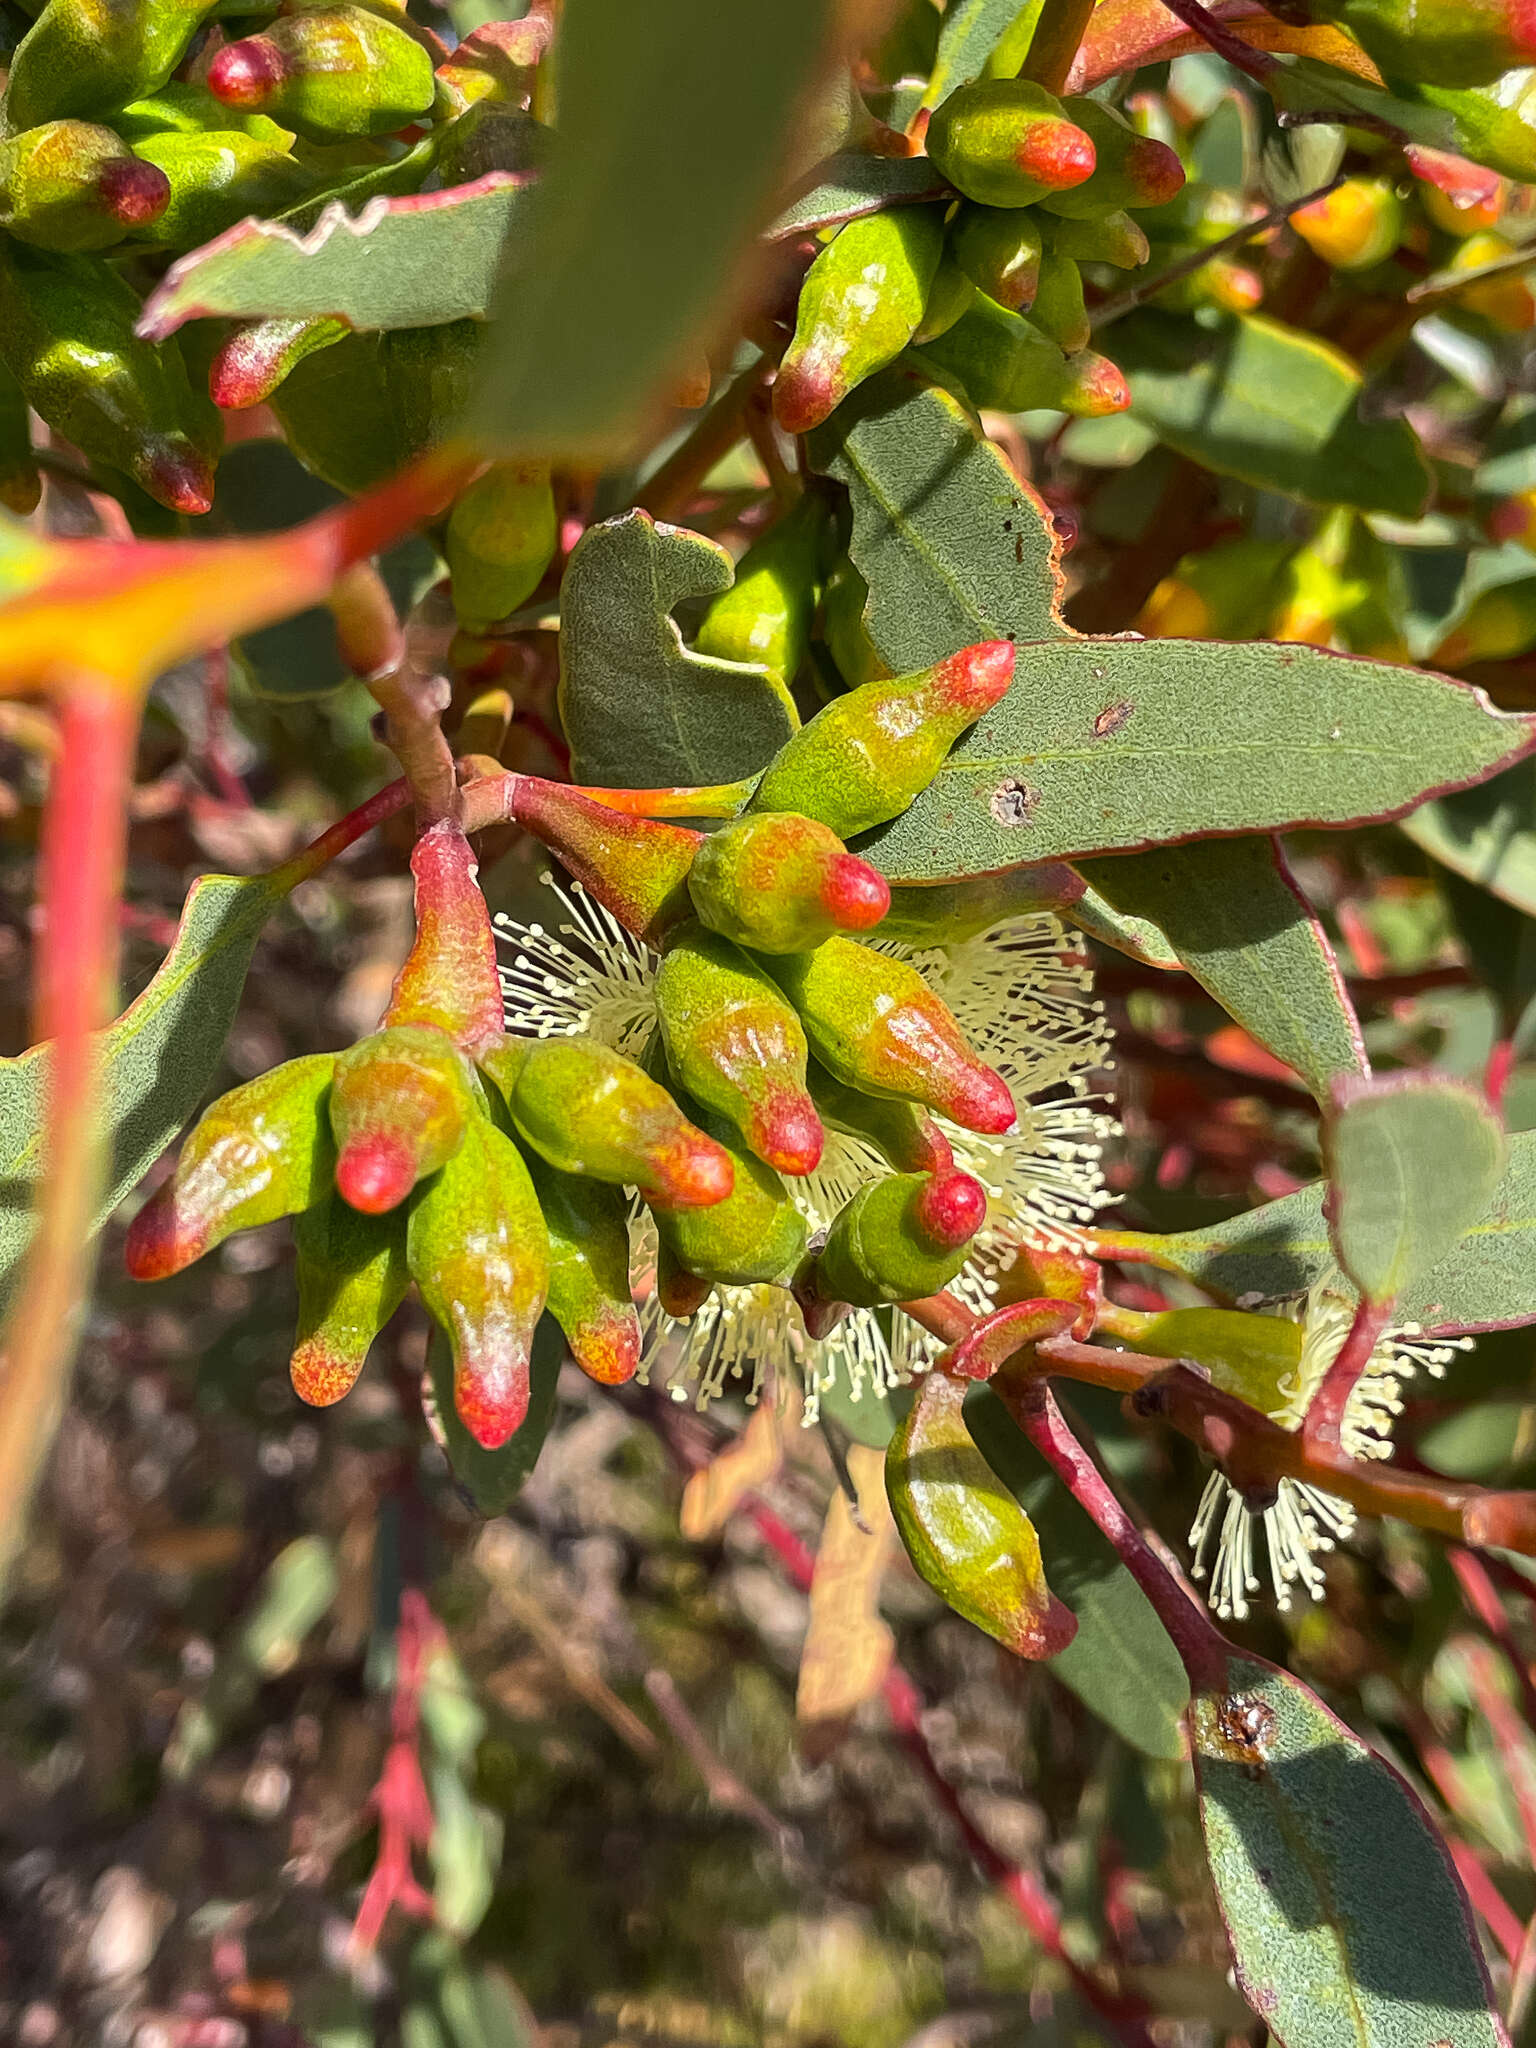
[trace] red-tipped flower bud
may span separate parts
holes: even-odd
[[[353,1046],[338,1059],[330,1100],[330,1118],[338,1149],[335,1177],[337,1189],[346,1202],[364,1214],[379,1215],[399,1205],[419,1181],[440,1168],[458,1150],[473,1103],[469,1065],[444,1032],[429,1025],[399,1025],[385,1029]]]
[[[897,1175],[865,1186],[839,1211],[805,1284],[823,1302],[839,1301],[866,1307],[926,1297],[945,1287],[965,1263],[972,1240],[986,1218],[986,1191],[969,1175],[953,1168],[935,1176]]]
[[[627,929],[651,944],[659,944],[669,927],[693,914],[686,880],[703,835],[658,821],[628,817],[561,784],[519,776],[513,786],[511,817],[555,852],[568,872]]]
[[[385,1221],[364,1217],[332,1194],[299,1217],[295,1230],[299,1300],[297,1343],[289,1364],[292,1383],[299,1398],[316,1407],[332,1405],[348,1392],[361,1371],[372,1343],[401,1302],[408,1284],[404,1218],[393,1217]]]
[[[262,33],[231,43],[214,55],[205,76],[210,91],[225,105],[261,110],[315,142],[392,134],[428,114],[437,89],[431,54],[406,29],[362,7],[341,5],[311,9],[277,19]]]
[[[395,983],[384,1022],[391,1025],[430,1025],[442,1031],[469,1053],[501,1036],[503,1012],[494,941],[488,910],[476,881],[478,868],[466,837],[457,825],[443,820],[422,833],[412,854],[416,939]]]
[[[831,829],[808,817],[761,811],[733,821],[706,838],[697,853],[687,881],[699,919],[712,930],[756,952],[786,953],[812,949],[835,930],[863,931],[880,922],[890,901],[890,887],[879,872],[849,853]]]
[[[629,1287],[630,1247],[627,1198],[617,1187],[556,1171],[530,1149],[527,1164],[550,1237],[549,1310],[561,1328],[577,1364],[598,1384],[620,1385],[634,1377],[641,1357],[641,1330]]]
[[[843,840],[899,815],[929,783],[957,737],[1007,692],[1013,673],[1014,647],[999,639],[970,646],[918,673],[869,683],[834,700],[785,744],[766,770],[749,804],[749,813],[792,812],[820,821]]]
[[[979,80],[962,86],[935,111],[927,135],[927,151],[945,177],[966,197],[990,208],[1023,208],[1047,195],[1081,185],[1095,172],[1096,154],[1093,135],[1044,88],[1022,79]]]

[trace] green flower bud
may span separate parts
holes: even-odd
[[[467,631],[482,632],[523,604],[539,585],[558,545],[558,522],[548,463],[500,462],[491,465],[458,496],[449,518],[445,543],[455,612]]]
[[[687,882],[701,923],[739,945],[761,952],[782,953],[811,950],[834,931],[864,931],[879,923],[891,898],[888,883],[875,869],[847,852],[842,842],[824,824],[792,814],[756,813],[733,821],[707,836],[695,857]]]
[[[988,298],[1012,311],[1027,312],[1033,303],[1038,283],[1042,253],[1040,218],[1035,212],[964,204],[950,227],[950,247],[960,268]]]
[[[1007,1083],[971,1051],[951,1013],[914,967],[855,942],[834,936],[813,953],[772,958],[768,965],[799,1013],[815,1054],[837,1079],[873,1095],[890,1095],[923,1105],[967,1129],[996,1135],[1012,1128],[1017,1112]]]
[[[268,319],[239,324],[218,347],[209,366],[208,385],[210,398],[222,410],[244,410],[266,401],[298,363],[309,355],[349,336],[353,331],[346,320],[332,315],[305,319]]]
[[[629,1287],[630,1246],[627,1197],[613,1186],[559,1172],[531,1151],[526,1161],[550,1237],[549,1310],[559,1324],[577,1364],[598,1384],[619,1385],[633,1378],[640,1361],[642,1335]]]
[[[700,1109],[700,1119],[725,1150],[734,1171],[732,1191],[724,1200],[705,1209],[679,1210],[651,1201],[650,1206],[662,1244],[684,1274],[712,1284],[745,1285],[786,1281],[805,1255],[808,1227],[777,1172],[737,1144],[730,1124]],[[669,1286],[672,1300],[679,1300],[680,1289]]]
[[[417,1194],[409,1214],[407,1260],[425,1307],[447,1333],[453,1357],[455,1409],[466,1428],[481,1446],[493,1450],[516,1431],[528,1410],[530,1346],[548,1294],[550,1271],[549,1237],[529,1174],[515,1144],[483,1114],[471,1117],[459,1150]]]
[[[824,585],[822,605],[823,634],[844,682],[850,690],[890,675],[875,649],[864,621],[869,594],[867,583],[847,555],[841,555],[834,564]]]
[[[8,368],[0,361],[0,506],[23,518],[36,508],[40,496],[41,484],[31,440],[29,408],[20,386]]]
[[[448,436],[457,423],[473,389],[485,323],[465,320],[383,334],[354,334],[293,364],[270,400],[291,449],[308,468],[339,489],[353,494],[366,491]]]
[[[169,203],[157,219],[136,231],[136,239],[169,249],[190,249],[216,237],[249,215],[269,215],[297,203],[315,190],[315,177],[280,147],[233,129],[192,134],[171,132],[146,137],[135,146],[139,157],[162,173],[169,186]]]
[[[656,974],[654,996],[669,1067],[684,1089],[710,1112],[727,1120],[757,1156],[782,1172],[796,1175],[811,1172],[820,1161],[825,1136],[806,1086],[807,1043],[800,1021],[773,981],[750,956],[721,936],[692,923],[670,937]]]
[[[231,43],[216,53],[206,72],[207,87],[223,104],[246,110],[260,110],[290,125],[310,141],[323,142],[342,137],[389,135],[428,115],[437,92],[431,54],[404,28],[360,7],[343,5],[312,9],[279,18],[262,33]]]
[[[920,1299],[940,1291],[963,1267],[988,1210],[985,1190],[972,1176],[953,1168],[934,1174],[900,1174],[865,1185],[841,1209],[812,1265],[808,1283],[819,1300],[867,1307]]]
[[[478,866],[467,838],[457,824],[443,819],[420,834],[412,854],[416,940],[394,983],[384,1022],[388,1025],[432,1025],[470,1054],[501,1037],[503,1012],[494,938],[487,907],[477,883]]]
[[[627,816],[562,784],[521,776],[516,779],[510,801],[511,818],[552,850],[575,880],[625,927],[648,944],[659,945],[668,930],[693,914],[686,880],[702,841],[702,834],[662,822]]]
[[[912,336],[913,344],[919,345],[948,330],[969,308],[975,297],[975,286],[947,248],[929,291],[922,320]]]
[[[1185,171],[1177,154],[1167,143],[1139,134],[1121,115],[1091,98],[1075,97],[1063,102],[1066,113],[1091,137],[1098,163],[1091,179],[1072,190],[1053,191],[1040,201],[1046,211],[1071,219],[1091,221],[1130,207],[1155,208],[1173,199],[1185,185]]]
[[[1032,321],[1070,357],[1087,347],[1092,329],[1085,303],[1081,274],[1074,259],[1053,252],[1042,257],[1037,291],[1031,314]]]
[[[808,494],[752,544],[736,567],[734,583],[711,602],[694,642],[700,654],[765,667],[773,680],[788,690],[806,655],[814,616],[826,525],[826,511],[820,499]]]
[[[355,1383],[372,1344],[403,1298],[410,1280],[405,1259],[405,1218],[367,1218],[332,1194],[298,1217],[295,1227],[299,1300],[297,1342],[289,1364],[292,1383],[300,1398],[314,1407],[329,1406],[342,1398]]]
[[[776,419],[786,432],[802,434],[823,421],[851,390],[900,355],[921,322],[943,249],[943,227],[938,208],[906,205],[850,221],[812,263],[801,288],[795,335],[780,367],[772,394]]]
[[[898,1531],[916,1570],[950,1607],[1018,1655],[1034,1659],[1049,1658],[1066,1648],[1076,1634],[1076,1618],[1051,1592],[1045,1580],[1038,1537],[1022,1507],[997,1478],[972,1439],[962,1419],[966,1385],[936,1371],[927,1376],[889,1445],[886,1462],[887,1489]]]
[[[1138,1351],[1165,1358],[1192,1358],[1206,1371],[1213,1385],[1268,1416],[1283,1412],[1296,1381],[1303,1345],[1303,1324],[1288,1317],[1200,1307],[1151,1315],[1138,1333],[1125,1339]]]
[[[1077,901],[1086,891],[1082,878],[1066,863],[1044,862],[929,886],[899,886],[891,890],[891,906],[881,926],[881,937],[916,947],[956,945],[1013,917],[1058,909]]]
[[[237,130],[280,151],[291,148],[295,134],[259,112],[243,114],[222,104],[204,85],[174,80],[113,113],[111,126],[133,148],[148,137],[173,133],[187,135]]]
[[[636,1186],[647,1199],[679,1209],[716,1203],[731,1191],[731,1164],[722,1147],[687,1119],[669,1093],[634,1062],[592,1039],[556,1037],[542,1040],[504,1040],[479,1054],[480,1067],[503,1097],[520,1139],[560,1172],[618,1185]]]
[[[912,1102],[870,1095],[837,1079],[814,1058],[808,1064],[808,1086],[824,1124],[844,1134],[863,1140],[899,1173],[928,1175],[945,1172],[954,1165],[952,1149],[937,1125]]]
[[[1095,172],[1095,143],[1058,100],[1041,86],[1022,79],[975,80],[952,93],[934,112],[927,135],[927,152],[947,180],[967,198],[992,208],[1023,208],[1046,196],[1081,184]]]
[[[474,1107],[470,1066],[445,1032],[430,1025],[393,1025],[356,1044],[338,1058],[330,1100],[330,1120],[338,1151],[335,1176],[337,1189],[349,1206],[371,1216],[395,1209],[421,1179],[437,1171],[457,1152]]]
[[[169,79],[215,0],[48,0],[13,55],[5,99],[5,120],[13,134],[61,117],[99,117],[155,91]]]
[[[916,674],[870,683],[832,701],[779,751],[765,772],[747,808],[751,812],[791,812],[818,820],[844,840],[899,815],[930,782],[956,738],[1006,692],[1013,674],[1014,648],[1009,641],[991,641],[969,647]]]
[[[205,1111],[183,1146],[174,1174],[139,1211],[128,1233],[124,1259],[131,1278],[158,1280],[180,1271],[235,1232],[258,1227],[310,1207],[327,1193],[334,1156],[323,1108],[336,1062],[334,1055],[321,1054],[290,1061],[227,1093]]]
[[[212,502],[216,415],[205,399],[195,398],[175,339],[153,346],[134,334],[141,303],[129,285],[98,260],[37,252],[12,243],[0,245],[0,354],[36,412],[91,460],[128,475],[160,503],[182,513],[206,513]]]
[[[1282,14],[1342,26],[1357,40],[1391,83],[1429,83],[1449,89],[1492,85],[1506,73],[1536,60],[1536,20],[1523,0],[1286,0]]]
[[[1093,219],[1077,221],[1042,216],[1041,225],[1045,246],[1056,255],[1069,257],[1078,262],[1097,261],[1122,269],[1137,268],[1148,260],[1150,248],[1146,234],[1128,213],[1120,209]]]
[[[90,252],[110,247],[135,230],[145,231],[165,210],[171,192],[163,172],[141,161],[111,129],[75,120],[55,120],[0,142],[0,226],[19,241],[63,252]]]
[[[925,351],[925,357],[962,385],[973,406],[1014,412],[1044,408],[1067,410],[1078,416],[1097,417],[1125,410],[1130,404],[1130,391],[1117,367],[1087,349],[1070,358],[1031,320],[1009,312],[982,296],[975,305],[960,322]]]

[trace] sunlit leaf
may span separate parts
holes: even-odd
[[[1480,785],[1432,800],[1401,820],[1401,826],[1415,844],[1454,871],[1531,916],[1536,916],[1536,762],[1525,760]]]
[[[818,183],[777,217],[768,232],[770,240],[784,240],[894,205],[937,199],[948,191],[943,179],[927,157],[906,158],[879,156],[852,150],[830,156],[819,168]]]

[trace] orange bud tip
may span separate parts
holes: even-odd
[[[595,1383],[612,1386],[624,1384],[634,1378],[639,1366],[642,1340],[638,1320],[633,1311],[611,1310],[584,1327],[569,1334],[570,1347],[577,1364]]]
[[[264,37],[250,37],[228,45],[213,57],[206,74],[207,87],[225,105],[255,109],[263,104],[281,84],[287,69],[281,52]]]
[[[148,224],[164,213],[170,198],[170,181],[157,166],[136,158],[113,160],[103,167],[98,182],[98,193],[107,212],[124,226],[133,227]]]
[[[826,1138],[821,1122],[809,1097],[783,1096],[768,1106],[756,1121],[755,1147],[766,1162],[783,1175],[801,1176],[812,1172],[820,1162]]]
[[[1002,1076],[991,1069],[978,1064],[954,1087],[949,1100],[938,1105],[951,1120],[972,1131],[987,1135],[999,1135],[1011,1129],[1016,1122],[1017,1112],[1011,1091]]]
[[[208,374],[209,397],[221,410],[244,410],[261,403],[281,380],[282,356],[261,345],[259,329],[247,327],[231,335],[212,358]]]
[[[477,1369],[462,1369],[455,1375],[455,1407],[461,1422],[483,1449],[496,1450],[514,1434],[526,1416],[529,1400],[529,1366],[526,1351],[520,1348]]]
[[[1491,538],[1498,541],[1523,540],[1536,526],[1536,515],[1531,507],[1520,498],[1513,497],[1494,507],[1487,520],[1487,529]]]
[[[1137,138],[1128,151],[1125,163],[1125,174],[1136,189],[1138,205],[1154,207],[1168,202],[1181,191],[1186,181],[1186,174],[1179,156],[1169,145],[1151,138]]]
[[[958,1169],[932,1176],[918,1198],[916,1206],[917,1227],[939,1248],[955,1249],[973,1239],[985,1220],[987,1205],[985,1189],[970,1175]]]
[[[200,515],[209,512],[213,502],[213,470],[205,457],[188,443],[179,439],[168,439],[146,447],[134,467],[135,478],[148,493],[160,503],[177,512],[190,515]]]
[[[967,709],[977,717],[1006,694],[1013,676],[1015,651],[1013,643],[1006,640],[994,640],[973,645],[938,663],[933,670],[933,682],[945,709]]]
[[[138,1213],[128,1231],[124,1252],[126,1271],[136,1281],[152,1281],[165,1278],[181,1270],[200,1256],[203,1246],[194,1235],[181,1228],[175,1210],[171,1187],[167,1186],[156,1194]]]
[[[341,1400],[355,1383],[361,1368],[361,1359],[342,1357],[331,1351],[317,1338],[299,1344],[290,1361],[290,1376],[295,1392],[306,1404],[316,1407],[328,1407]]]
[[[1088,134],[1070,122],[1060,120],[1030,123],[1015,152],[1015,162],[1020,171],[1049,190],[1066,191],[1082,184],[1094,173],[1097,161],[1095,146]]]
[[[338,1158],[335,1176],[338,1191],[351,1207],[365,1214],[383,1214],[396,1207],[410,1192],[416,1181],[416,1164],[410,1148],[388,1134],[370,1134],[346,1146]]]
[[[885,877],[867,863],[849,854],[834,859],[823,892],[823,907],[842,931],[862,931],[878,925],[890,907],[890,889]]]
[[[845,394],[845,385],[828,367],[819,368],[804,363],[780,372],[774,386],[773,408],[776,421],[785,432],[794,435],[804,434],[824,422]]]
[[[668,1209],[706,1208],[726,1199],[734,1190],[734,1166],[728,1153],[712,1139],[695,1131],[690,1142],[677,1148],[658,1170],[655,1183],[644,1190],[648,1197]]]
[[[1131,392],[1123,374],[1117,366],[1107,359],[1100,357],[1083,366],[1073,394],[1072,409],[1081,417],[1102,417],[1125,411],[1131,405]]]

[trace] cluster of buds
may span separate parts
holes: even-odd
[[[1028,80],[995,78],[964,84],[936,109],[926,135],[927,153],[958,196],[958,204],[900,207],[847,223],[815,259],[800,291],[796,330],[775,384],[775,414],[786,431],[801,433],[819,424],[861,382],[913,346],[963,388],[974,405],[1014,412],[1047,406],[1090,418],[1122,411],[1130,403],[1126,382],[1115,365],[1089,348],[1090,326],[1080,265],[1086,262],[1129,268],[1146,261],[1149,243],[1128,209],[1165,206],[1181,190],[1186,175],[1176,151],[1090,98],[1059,99]]]
[[[506,1034],[490,924],[468,840],[448,821],[424,831],[413,854],[417,934],[379,1029],[343,1053],[300,1057],[219,1099],[191,1132],[174,1171],[132,1222],[128,1270],[146,1281],[177,1272],[236,1231],[296,1217],[301,1322],[291,1370],[298,1393],[317,1405],[341,1398],[411,1281],[449,1339],[458,1416],[482,1445],[504,1443],[526,1413],[532,1332],[547,1307],[583,1369],[604,1384],[626,1381],[640,1365],[640,1325],[630,1288],[631,1201],[650,1211],[664,1255],[657,1289],[669,1314],[693,1314],[716,1285],[792,1284],[811,1323],[825,1330],[847,1309],[931,1295],[957,1273],[988,1213],[982,1184],[958,1168],[934,1115],[981,1134],[1007,1132],[1017,1113],[1008,1083],[970,1048],[947,1007],[909,964],[854,938],[891,915],[905,938],[948,939],[992,924],[1009,909],[997,877],[907,896],[895,909],[884,877],[845,849],[844,837],[891,819],[928,783],[953,740],[1008,689],[1014,652],[1006,642],[977,645],[918,674],[871,684],[836,700],[783,747],[742,815],[708,835],[621,813],[568,786],[512,776],[509,810],[633,936],[656,951],[656,1040],[634,1061],[592,1038]],[[853,1198],[816,1247],[785,1183],[817,1169],[828,1125],[858,1134],[892,1169]]]
[[[337,318],[248,322],[221,342],[200,390],[179,337],[143,338],[141,292],[171,261],[254,215],[305,230],[334,196],[357,208],[371,192],[411,193],[435,172],[452,180],[474,134],[488,170],[527,141],[485,131],[492,111],[536,128],[526,110],[534,67],[549,34],[547,11],[479,28],[452,52],[394,1],[332,5],[292,0],[256,12],[256,32],[229,40],[209,0],[47,1],[13,52],[0,115],[0,493],[11,510],[30,512],[38,493],[28,409],[78,449],[109,488],[123,478],[175,513],[207,513],[222,439],[219,410],[256,404],[322,349],[346,347],[341,381],[330,381],[302,458],[345,488],[358,489],[398,466],[446,430],[462,384],[442,369],[472,351],[459,323],[423,330],[399,348],[392,337],[357,336]],[[481,480],[460,551],[473,558],[498,481]]]

